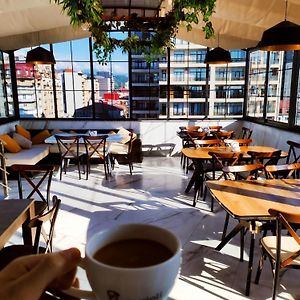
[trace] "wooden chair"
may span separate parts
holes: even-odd
[[[93,158],[94,159],[102,160],[104,166],[105,178],[108,179],[108,174],[110,174],[110,170],[109,165],[110,165],[109,154],[106,143],[107,135],[98,135],[96,136],[83,136],[86,152],[86,167],[87,165],[86,172],[86,180],[88,180],[88,176],[90,172],[90,162]]]
[[[295,142],[291,141],[287,141],[287,143],[289,146],[288,155],[286,161],[287,164],[291,163],[295,163],[299,161],[300,157],[300,143]]]
[[[53,204],[52,208],[41,214],[36,216],[29,221],[28,226],[30,228],[36,228],[35,234],[34,241],[33,245],[11,245],[4,248],[0,250],[0,270],[13,260],[19,257],[27,255],[42,253],[52,252],[52,242],[55,224],[58,212],[60,206],[61,200],[54,196],[53,197]],[[47,222],[50,222],[48,233],[44,234],[45,229],[42,232],[42,225]],[[43,246],[40,239],[42,235],[44,241]]]
[[[242,130],[240,136],[241,139],[250,139],[252,135],[253,131],[252,129],[246,127],[242,127]]]
[[[257,164],[232,165],[223,167],[223,171],[225,180],[256,180],[258,177],[260,171],[261,173],[264,169],[264,166],[259,163]],[[241,231],[240,242],[241,242],[240,251],[240,261],[243,261],[244,247],[244,239],[245,231],[244,227]],[[227,231],[230,216],[228,212],[227,211],[225,219],[222,237],[222,241],[225,238]]]
[[[62,178],[62,173],[63,169],[66,175],[67,166],[69,165],[69,164],[71,160],[73,160],[77,166],[78,171],[79,179],[81,179],[81,169],[80,171],[81,166],[81,162],[85,153],[85,149],[80,148],[79,145],[80,136],[78,135],[64,135],[56,134],[55,136],[57,143],[60,155],[61,164],[60,169],[60,181]]]
[[[223,127],[224,126],[216,125],[211,125],[213,126],[208,126],[209,131],[220,131]]]
[[[250,151],[247,152],[247,154],[251,156],[252,163],[254,163],[255,162],[264,164],[264,166],[271,165],[277,165],[278,162],[281,157],[281,150],[275,150],[277,151],[268,152]]]
[[[291,163],[293,164],[275,165],[267,165],[265,168],[266,173],[266,177],[269,179],[282,178],[299,178],[298,175],[300,168],[300,163]]]
[[[208,147],[218,147],[223,145],[223,142],[221,140],[217,139],[203,139],[201,140],[197,140],[196,143],[197,147],[195,148]]]
[[[272,299],[275,300],[276,298],[276,293],[280,270],[281,271],[288,268],[293,268],[300,269],[300,238],[292,227],[290,223],[296,224],[300,225],[300,214],[296,214],[289,212],[281,211],[273,209],[269,210],[270,215],[276,218],[276,236],[267,236],[263,237],[260,241],[261,252],[262,252],[257,271],[255,282],[257,285],[259,282],[260,276],[263,266],[264,260],[268,257],[270,262],[273,273],[273,278]],[[282,236],[282,227],[288,230],[288,236]]]
[[[133,169],[132,156],[132,145],[135,138],[135,136],[133,133],[129,133],[130,139],[128,143],[124,144],[119,144],[115,143],[111,145],[111,147],[109,151],[111,156],[111,161],[112,169],[114,169],[115,161],[116,159],[119,164],[128,164],[130,173],[131,176],[132,174]]]
[[[197,148],[201,147],[201,141],[205,139],[206,138],[208,133],[206,132],[187,132],[186,135],[186,142],[184,148],[191,147]],[[186,175],[188,172],[189,168],[191,168],[191,166],[189,163],[189,159],[185,157],[184,156],[184,161],[183,166],[186,170]]]
[[[186,128],[188,132],[195,132],[196,131],[197,132],[200,128],[200,126],[196,126],[192,125],[194,126],[187,126]]]
[[[239,143],[240,146],[248,146],[254,141],[251,139],[225,139],[224,142],[227,147],[227,145],[229,146],[232,141],[234,141],[238,143]]]
[[[232,166],[239,163],[241,161],[243,154],[239,152],[215,151],[211,151],[207,153],[212,157],[211,162],[211,164],[203,167],[204,176],[205,180],[220,180],[224,177],[223,168],[230,165]],[[207,193],[207,187],[205,186],[203,201],[205,201]],[[212,196],[211,199],[211,210],[213,213],[214,200]]]
[[[215,131],[217,132],[212,132],[214,136],[218,139],[223,140],[232,138],[234,134],[234,131]]]
[[[205,161],[198,161],[196,162],[197,166],[195,166],[199,171],[199,175],[195,183],[194,190],[194,195],[193,206],[196,206],[196,203],[199,197],[199,195],[203,196],[203,192],[204,174],[204,169],[208,169],[210,167],[208,167],[210,163]],[[223,145],[221,140],[217,139],[207,139],[209,140],[203,139],[205,140],[197,140],[197,148],[208,147],[208,148],[213,147],[218,147]]]
[[[53,174],[55,167],[54,165],[33,165],[15,164],[11,166],[11,170],[17,173],[18,179],[18,186],[19,198],[21,199],[28,198],[26,199],[35,198],[37,201],[36,195],[38,195],[40,199],[47,204],[47,207],[49,207],[50,195],[50,190],[52,179]],[[45,183],[46,185],[46,191],[44,194],[41,189]],[[24,196],[25,189],[29,193]],[[24,187],[30,187],[30,189],[26,188]],[[39,202],[35,203],[38,204]]]

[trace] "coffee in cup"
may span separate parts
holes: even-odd
[[[92,288],[92,292],[72,288],[66,291],[67,294],[84,299],[117,300],[143,300],[154,299],[161,300],[166,299],[170,291],[173,286],[179,271],[181,258],[181,244],[177,237],[169,231],[160,227],[146,224],[128,224],[117,226],[97,233],[87,242],[83,267],[85,268],[89,282]]]

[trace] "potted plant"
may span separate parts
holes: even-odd
[[[176,35],[179,26],[185,26],[188,31],[192,30],[192,23],[197,24],[202,21],[203,23],[203,29],[206,38],[212,37],[214,32],[210,18],[214,11],[216,0],[173,0],[173,8],[162,17],[146,18],[140,17],[135,14],[128,16],[105,16],[101,0],[53,0],[56,4],[61,5],[63,10],[70,16],[70,23],[74,26],[81,26],[90,31],[94,41],[93,48],[99,62],[105,63],[115,49],[119,47],[125,52],[132,51],[146,54],[147,59],[150,60],[156,56],[163,53],[165,48],[174,46],[172,40]],[[116,31],[129,32],[128,37],[122,40],[110,37],[109,32]],[[140,39],[136,32],[148,33]],[[198,20],[200,15],[203,20]]]

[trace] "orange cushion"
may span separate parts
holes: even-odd
[[[43,143],[45,139],[51,136],[50,132],[46,129],[42,131],[35,135],[32,139],[32,144],[34,145],[38,144]]]
[[[19,144],[12,138],[9,135],[5,134],[4,134],[0,136],[1,141],[3,142],[4,146],[7,151],[12,153],[16,153],[22,150]]]
[[[31,140],[31,136],[30,132],[20,125],[15,125],[16,131],[17,133],[30,140]]]

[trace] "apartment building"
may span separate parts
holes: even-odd
[[[160,88],[160,96],[159,100],[160,112],[160,118],[167,118],[167,112],[169,107],[169,118],[202,118],[207,114],[209,118],[217,118],[229,116],[242,116],[244,95],[245,71],[245,66],[246,52],[239,50],[235,51],[231,51],[232,63],[221,65],[211,65],[208,67],[204,62],[207,50],[205,47],[180,40],[176,40],[174,49],[170,49],[170,72],[168,73],[168,57],[162,57],[159,65],[160,71],[160,78],[159,82]],[[168,75],[170,76],[170,89],[168,98]]]

